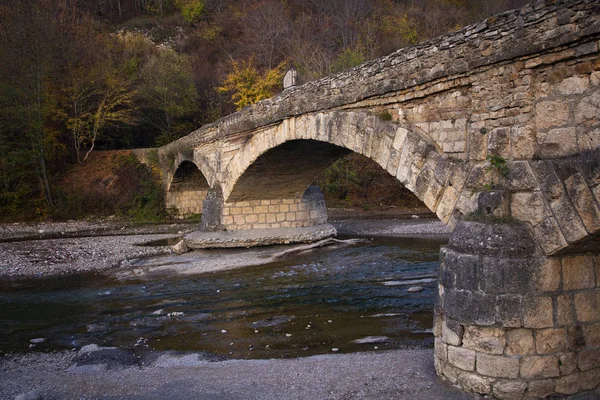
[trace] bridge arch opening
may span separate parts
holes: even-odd
[[[321,224],[327,222],[327,213],[324,195],[317,183],[321,174],[337,161],[351,155],[361,158],[367,162],[370,168],[379,170],[378,176],[386,175],[402,189],[401,184],[394,175],[383,169],[376,161],[363,156],[347,148],[323,141],[308,139],[298,139],[285,142],[263,153],[247,168],[234,185],[229,196],[224,200],[223,225],[230,230],[302,227]],[[426,207],[409,191],[411,198],[411,205],[417,204]]]
[[[193,161],[186,161],[180,163],[174,174],[167,191],[165,200],[167,209],[171,210],[172,214],[179,217],[185,217],[190,215],[202,213],[203,203],[208,191],[210,187],[206,178]]]

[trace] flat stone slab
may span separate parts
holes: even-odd
[[[337,234],[337,230],[329,223],[308,227],[268,229],[239,230],[210,232],[196,231],[191,233],[184,237],[184,241],[187,246],[192,249],[221,248],[251,247],[273,245],[314,242]]]

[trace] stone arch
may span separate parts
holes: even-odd
[[[174,214],[178,216],[184,216],[194,214],[198,214],[202,212],[203,204],[210,186],[205,176],[194,162],[183,158],[178,164],[167,186],[166,196],[165,201],[167,209],[174,210]]]
[[[352,151],[371,159],[396,178],[410,190],[446,223],[453,223],[452,214],[464,182],[464,164],[448,158],[434,141],[417,128],[404,123],[388,120],[381,116],[365,110],[352,111],[334,111],[305,115],[284,120],[281,124],[264,129],[250,137],[230,162],[226,170],[223,191],[225,201],[260,200],[248,195],[248,188],[252,186],[252,177],[260,174],[262,161],[270,158],[285,163],[287,155],[293,156],[294,148],[301,148],[298,154],[310,155],[316,153],[320,160],[311,164],[305,174],[290,185],[290,195],[297,195],[307,188],[315,177],[310,173],[323,169],[338,158]],[[262,193],[270,197],[281,192],[263,189]],[[286,173],[294,166],[289,165],[284,168]],[[270,179],[274,185],[281,183],[276,179]]]

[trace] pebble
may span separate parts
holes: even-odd
[[[411,292],[420,292],[424,290],[423,287],[419,286],[413,286],[415,287],[411,287],[406,291]]]
[[[339,350],[339,348],[332,348],[331,351],[334,352],[338,352]]]
[[[38,344],[43,343],[46,341],[46,338],[35,338],[30,340],[30,343],[34,344]]]
[[[43,400],[43,398],[41,394],[38,390],[34,390],[27,393],[19,395],[15,397],[15,400]]]

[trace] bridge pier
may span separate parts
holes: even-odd
[[[481,222],[461,222],[454,231],[447,247],[442,249],[439,283],[439,294],[435,322],[435,366],[439,376],[464,390],[504,399],[543,398],[554,394],[565,395],[594,389],[600,382],[600,255],[592,253],[546,257],[536,244],[531,234],[522,223],[514,221],[501,223]]]
[[[222,222],[223,227],[228,230],[269,229],[306,227],[327,223],[327,212],[323,194],[318,186],[312,184],[304,193],[301,198],[279,199],[262,199],[228,202],[223,205]]]

